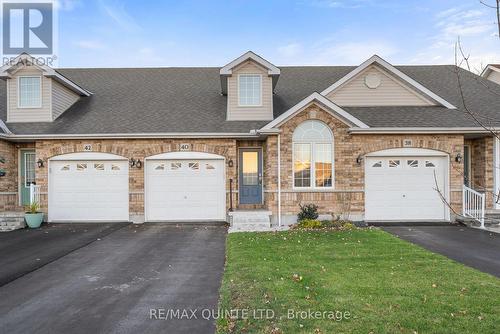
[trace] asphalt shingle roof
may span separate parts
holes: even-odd
[[[219,68],[139,68],[135,69],[59,69],[60,73],[94,94],[90,97],[83,98],[52,123],[6,123],[14,134],[93,134],[132,133],[177,133],[181,132],[208,133],[246,133],[265,125],[267,121],[226,121],[227,97],[220,94]],[[459,108],[455,110],[438,107],[349,107],[343,108],[370,126],[382,127],[480,127],[463,109],[454,66],[398,66],[397,68],[441,97]],[[278,116],[315,91],[320,92],[356,68],[348,66],[319,66],[315,67],[280,67],[281,75],[275,90],[274,101],[274,115]],[[464,70],[460,70],[467,107],[487,126],[500,126],[500,86]],[[6,83],[0,81],[0,118],[6,121]]]

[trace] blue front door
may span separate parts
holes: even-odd
[[[239,153],[239,204],[262,204],[262,151],[259,149],[241,149]]]

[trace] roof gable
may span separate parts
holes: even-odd
[[[280,69],[268,61],[251,51],[249,51],[244,54],[231,62],[220,69],[221,85],[222,93],[227,95],[227,77],[232,76],[234,70],[246,62],[251,61],[263,68],[272,79],[273,89],[275,88],[278,81],[279,76],[281,72]]]
[[[456,109],[456,107],[441,97],[431,91],[393,66],[389,63],[378,56],[374,55],[352,71],[330,86],[324,90],[321,94],[326,96],[330,96],[334,92],[342,87],[363,72],[372,65],[376,65],[386,72],[412,89],[424,95],[438,104],[451,109]]]
[[[40,64],[35,58],[26,53],[24,53],[14,58],[10,63],[0,67],[0,78],[5,79],[9,79],[14,74],[20,70],[29,66],[33,66],[40,70],[45,77],[48,77],[53,79],[61,84],[79,95],[84,96],[90,96],[91,92],[88,91],[82,87],[79,86],[72,81],[62,75],[54,69],[44,64]]]
[[[375,64],[373,64],[328,94],[327,97],[340,106],[435,106],[436,103],[405,83],[399,80],[379,66]]]
[[[315,91],[314,93],[310,95],[282,114],[271,122],[264,126],[260,131],[270,130],[279,126],[307,107],[309,105],[312,103],[318,103],[328,112],[334,117],[338,119],[351,126],[363,128],[368,128],[368,125],[367,125],[344,110],[340,107],[325,97]]]

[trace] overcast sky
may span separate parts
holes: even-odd
[[[494,11],[480,4],[478,0],[249,0],[134,1],[129,0],[59,0],[59,67],[131,67],[154,66],[221,66],[248,50],[252,50],[277,65],[357,65],[375,53],[394,64],[454,64],[454,44],[459,36],[475,67],[492,62],[500,63],[500,40],[496,34]]]

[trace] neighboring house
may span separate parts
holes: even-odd
[[[498,84],[500,84],[500,64],[490,64],[482,71],[481,76]]]
[[[394,66],[375,55],[359,66],[278,67],[249,51],[222,68],[163,68],[55,69],[26,64],[29,55],[20,55],[21,64],[1,68],[0,102],[1,128],[0,150],[6,175],[0,178],[0,210],[19,211],[30,202],[30,187],[51,222],[106,221],[192,221],[225,220],[230,209],[270,215],[274,225],[294,222],[300,203],[317,203],[321,214],[340,214],[354,219],[398,221],[402,220],[449,221],[462,212],[465,197],[474,196],[470,188],[486,193],[486,209],[500,209],[494,196],[500,187],[498,140],[475,120],[480,120],[500,130],[500,85],[484,89],[485,79],[453,66]],[[459,71],[469,113],[463,106],[455,71]]]

